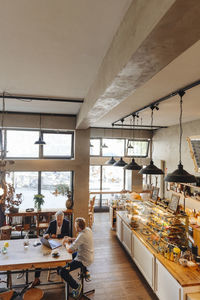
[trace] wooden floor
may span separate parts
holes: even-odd
[[[109,213],[95,213],[95,223],[93,228],[95,251],[95,259],[93,264],[90,268],[92,282],[85,284],[85,290],[95,288],[95,294],[90,296],[91,299],[96,300],[138,300],[144,300],[157,299],[157,298],[152,291],[139,271],[117,239],[114,231],[110,230],[109,217]],[[46,287],[44,290],[45,294],[44,295],[43,300],[64,300],[64,289],[60,288],[55,288]],[[47,276],[46,272],[42,272],[41,277],[41,282],[46,281]],[[17,280],[13,278],[13,281],[18,283],[21,281],[23,284],[23,280]],[[52,280],[53,278],[58,275],[53,275]]]
[[[101,300],[99,299],[112,300],[144,300],[157,299],[157,298],[152,291],[139,271],[117,239],[115,232],[110,229],[109,218],[108,213],[96,213],[95,216],[94,233],[95,255],[95,260],[90,269],[92,276],[91,288],[93,285],[96,290],[95,295],[90,299]]]

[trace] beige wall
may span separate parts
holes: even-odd
[[[74,171],[74,218],[81,216],[87,219],[88,215],[89,184],[89,147],[90,133],[89,129],[85,130],[76,130],[75,133],[75,159],[71,160],[63,159],[62,160],[54,159],[16,160],[14,165],[9,166],[9,170],[14,171]],[[37,115],[27,115],[19,114],[14,115],[12,114],[6,116],[5,123],[5,127],[14,128],[39,128],[39,119]],[[42,129],[62,129],[75,130],[75,121],[75,117],[71,117],[44,116],[42,119]],[[39,147],[36,144],[35,147]],[[17,147],[21,145],[16,145]]]
[[[164,160],[166,164],[167,172],[168,173],[172,172],[176,169],[179,162],[179,125],[175,126],[172,126],[166,129],[162,129],[156,132],[153,139],[153,154],[154,160],[158,166],[161,162],[161,160]],[[192,174],[196,176],[200,176],[200,173],[195,173],[193,161],[191,157],[189,147],[186,138],[195,135],[200,135],[200,120],[196,120],[196,121],[185,123],[183,125],[182,151],[182,163],[185,170]],[[200,209],[200,201],[193,201],[191,204],[191,200],[186,202],[186,206]],[[171,192],[166,192],[166,195],[169,199],[171,196]]]

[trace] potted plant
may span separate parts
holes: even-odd
[[[58,184],[56,187],[55,192],[53,194],[56,196],[58,196],[59,194],[63,196],[67,195],[66,206],[67,209],[71,209],[73,206],[72,192],[71,192],[68,184]]]
[[[41,194],[35,194],[33,199],[34,199],[35,208],[37,208],[39,212],[40,210],[41,212],[41,207],[44,203],[45,202],[44,198],[45,196]]]

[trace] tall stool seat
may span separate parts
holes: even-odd
[[[81,273],[79,275],[81,280],[82,286],[82,288],[81,293],[79,298],[80,300],[83,296],[84,299],[91,300],[87,295],[89,295],[95,292],[95,289],[90,290],[88,291],[84,291],[84,285],[85,275],[82,269],[81,268]]]
[[[28,289],[23,296],[23,299],[26,300],[38,300],[42,299],[43,295],[44,295],[44,291],[38,288],[30,288],[32,289]]]

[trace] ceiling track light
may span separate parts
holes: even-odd
[[[183,110],[182,106],[183,102],[182,97],[184,96],[185,92],[181,90],[180,92],[179,90],[180,102],[180,107],[179,126],[180,130],[179,145],[179,160],[178,169],[177,169],[171,173],[170,173],[166,176],[164,180],[167,182],[171,182],[186,183],[195,183],[196,181],[196,180],[195,176],[190,174],[186,171],[183,168],[182,162],[181,160],[182,136],[183,132],[182,125],[182,116]]]

